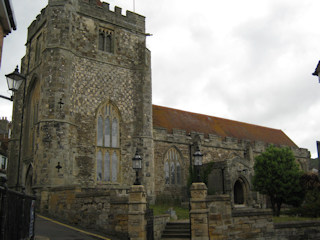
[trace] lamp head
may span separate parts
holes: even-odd
[[[24,80],[26,79],[24,75],[20,74],[18,67],[17,65],[16,68],[12,73],[5,75],[6,77],[9,90],[13,91],[14,92],[18,90]]]

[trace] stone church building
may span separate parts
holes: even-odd
[[[121,232],[126,230],[127,193],[135,178],[135,173],[132,167],[132,160],[137,149],[143,160],[141,179],[151,202],[164,195],[187,202],[189,170],[193,163],[193,154],[198,146],[204,155],[203,161],[205,165],[211,164],[212,171],[208,177],[208,194],[230,194],[233,205],[263,206],[263,198],[252,191],[251,180],[255,155],[262,153],[269,144],[290,147],[302,169],[307,171],[307,162],[310,157],[308,150],[299,148],[285,133],[280,130],[159,106],[152,105],[151,53],[146,47],[145,17],[129,11],[123,16],[121,8],[115,7],[114,11],[109,9],[109,4],[95,0],[49,0],[47,5],[29,27],[26,45],[26,53],[21,62],[21,71],[26,77],[26,82],[14,96],[13,123],[12,138],[9,151],[8,186],[15,189],[25,185],[27,192],[35,191],[40,201],[40,210],[70,221],[88,226],[100,226],[107,231]],[[19,160],[19,149],[21,109],[24,104],[24,109],[22,129],[22,142],[21,155]]]

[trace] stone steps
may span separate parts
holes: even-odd
[[[164,240],[168,239],[173,240],[190,240],[191,236],[190,235],[190,222],[188,221],[177,221],[173,222],[168,222],[164,231],[163,230],[162,238],[160,239]]]

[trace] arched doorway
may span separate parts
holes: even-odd
[[[244,204],[244,191],[243,182],[239,180],[237,180],[234,185],[234,203],[237,204]]]

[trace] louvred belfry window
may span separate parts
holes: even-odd
[[[98,48],[99,50],[111,53],[115,52],[114,51],[114,31],[112,30],[101,28],[99,29],[98,40]]]
[[[97,182],[118,182],[119,171],[120,153],[120,134],[119,130],[120,118],[119,112],[115,106],[109,102],[99,109],[97,116],[97,123],[96,146],[96,178]]]

